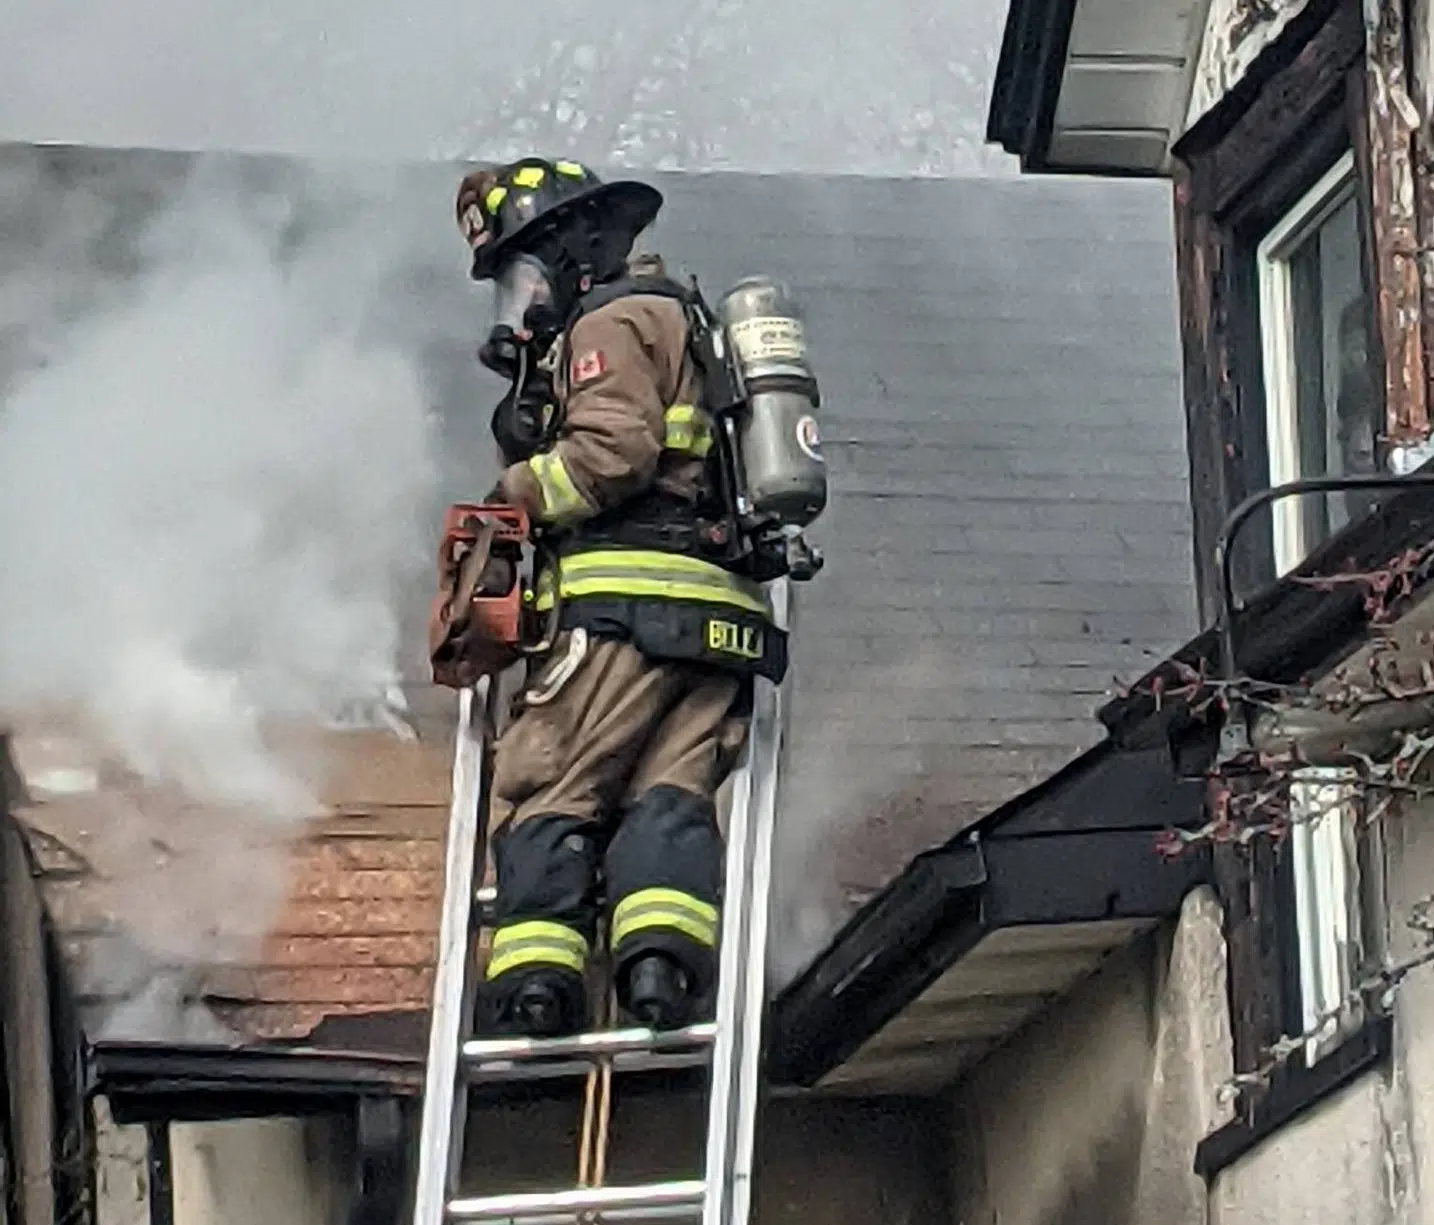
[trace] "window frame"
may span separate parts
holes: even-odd
[[[1172,150],[1178,280],[1197,586],[1202,625],[1214,625],[1222,615],[1220,533],[1229,510],[1271,482],[1256,249],[1337,163],[1352,152],[1359,214],[1361,276],[1371,301],[1366,358],[1379,413],[1387,413],[1390,385],[1377,295],[1395,256],[1390,234],[1375,225],[1366,30],[1362,10],[1351,0],[1306,5],[1248,68],[1240,84],[1177,141]],[[1263,837],[1213,848],[1213,878],[1224,909],[1228,1002],[1235,1073],[1248,1074],[1265,1067],[1270,1045],[1303,1028],[1290,846]],[[1236,1117],[1209,1133],[1197,1148],[1195,1170],[1207,1180],[1320,1101],[1388,1060],[1392,1042],[1392,1017],[1375,1013],[1354,1033],[1307,1066],[1303,1049],[1239,1092]],[[1256,511],[1229,558],[1238,602],[1269,594],[1275,570],[1270,507]],[[1366,828],[1359,844],[1370,956],[1382,939],[1382,844],[1377,828]],[[1275,633],[1244,643],[1254,668],[1299,675],[1320,660],[1259,654],[1284,639]],[[1215,751],[1214,737],[1187,735],[1182,757],[1207,763]],[[1381,467],[1389,461],[1381,438],[1375,450]],[[1363,515],[1340,530],[1361,530]],[[1385,417],[1378,417],[1375,433],[1385,433]]]
[[[1311,1035],[1303,1046],[1303,1063],[1310,1068],[1328,1056],[1367,1022],[1366,1009],[1353,993],[1367,965],[1367,935],[1371,883],[1361,846],[1364,822],[1357,772],[1351,768],[1305,766],[1294,771],[1291,781],[1289,851],[1297,964],[1298,1008],[1290,1010],[1300,1033]]]
[[[1300,423],[1295,368],[1295,328],[1291,260],[1304,243],[1342,206],[1358,196],[1359,186],[1353,150],[1347,150],[1258,241],[1255,255],[1269,485],[1274,486],[1301,478],[1300,466]],[[1272,505],[1273,555],[1276,577],[1282,577],[1301,563],[1318,543],[1306,540],[1303,499],[1285,498]]]

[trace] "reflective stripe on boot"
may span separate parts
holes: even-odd
[[[515,969],[560,968],[583,974],[588,954],[588,942],[582,934],[563,924],[547,920],[525,920],[502,926],[495,931],[485,976],[489,981]]]

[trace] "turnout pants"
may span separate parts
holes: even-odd
[[[578,986],[596,936],[600,897],[605,894],[615,981],[621,994],[625,971],[639,958],[658,951],[675,958],[691,976],[695,995],[704,995],[715,979],[723,848],[713,796],[735,764],[748,732],[751,682],[706,664],[652,660],[625,642],[596,638],[577,630],[565,633],[517,699],[513,718],[495,745],[490,828],[497,892],[494,936],[485,976],[485,996],[498,1009],[529,970],[569,971]]]

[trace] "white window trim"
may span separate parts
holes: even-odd
[[[1289,260],[1302,242],[1348,198],[1355,185],[1354,156],[1346,152],[1266,235],[1256,250],[1266,412],[1266,430],[1271,486],[1300,479],[1293,326]],[[1302,498],[1283,498],[1272,506],[1276,574],[1282,576],[1302,562],[1309,551],[1305,541]]]
[[[1358,831],[1360,820],[1356,772],[1344,768],[1305,767],[1296,771],[1290,785],[1291,841],[1302,1010],[1302,1032],[1312,1035],[1305,1045],[1306,1064],[1311,1066],[1327,1055],[1363,1022],[1363,1006],[1348,999],[1364,965]]]

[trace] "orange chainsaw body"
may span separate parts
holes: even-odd
[[[530,520],[523,508],[502,504],[456,503],[446,511],[438,557],[439,587],[430,618],[430,654],[436,682],[457,687],[472,683],[476,676],[498,672],[521,657],[530,615],[526,598],[528,589],[523,572],[523,551],[530,538]],[[487,537],[487,556],[480,573],[464,572],[479,560],[469,557]]]

